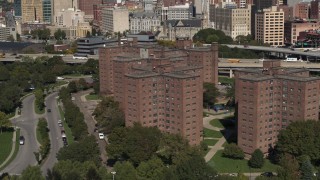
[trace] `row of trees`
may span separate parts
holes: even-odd
[[[47,120],[44,118],[39,118],[38,124],[37,127],[37,131],[39,132],[39,136],[41,137],[37,138],[41,141],[39,143],[41,144],[39,152],[35,152],[35,155],[38,162],[40,164],[43,159],[47,156],[50,150],[50,145],[49,132]]]
[[[122,179],[187,179],[210,179],[210,177],[214,177],[216,173],[213,169],[206,164],[203,158],[204,151],[199,147],[190,147],[187,140],[178,135],[176,135],[161,133],[159,129],[155,127],[143,127],[137,124],[132,127],[122,127],[114,129],[112,133],[108,135],[109,144],[106,149],[109,157],[116,161],[114,168],[117,173],[117,178]]]
[[[80,112],[80,109],[74,104],[73,103],[71,99],[71,94],[69,86],[70,85],[69,83],[68,87],[63,87],[59,92],[59,96],[63,104],[64,109],[65,113],[65,120],[68,125],[71,129],[74,139],[78,141],[86,137],[88,132],[87,131],[87,126],[84,121],[84,116],[82,112]]]
[[[15,62],[11,64],[4,64],[0,63],[0,111],[4,112],[8,114],[15,111],[15,109],[21,105],[20,99],[22,95],[29,91],[32,86],[37,89],[45,90],[49,85],[56,82],[56,77],[59,76],[78,73],[79,74],[92,74],[94,77],[94,85],[96,90],[99,91],[98,65],[98,61],[90,59],[83,65],[68,65],[63,61],[61,57],[56,56],[52,58],[46,57],[39,57],[35,59],[27,57],[23,58],[21,62]],[[42,106],[41,103],[37,105]]]
[[[42,89],[37,89],[34,91],[35,99],[35,106],[37,106],[37,107],[40,111],[44,110],[45,106],[45,97],[44,93]]]

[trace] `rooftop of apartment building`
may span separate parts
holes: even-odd
[[[247,73],[249,73],[245,75],[241,75],[240,79],[244,80],[253,81],[261,81],[273,79],[282,79],[298,81],[311,81],[315,80],[320,79],[319,77],[312,77],[298,76],[293,74],[308,72],[308,70],[304,68],[289,68],[281,67],[281,62],[277,60],[265,60],[263,64],[263,68],[261,69],[252,68],[240,69],[235,70],[237,71]]]

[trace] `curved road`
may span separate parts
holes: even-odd
[[[46,117],[48,124],[50,141],[51,145],[49,154],[47,158],[44,163],[43,163],[41,168],[43,175],[46,175],[48,169],[52,169],[54,165],[57,161],[56,155],[61,147],[63,147],[63,143],[61,135],[61,131],[62,127],[60,128],[58,124],[58,120],[61,119],[57,105],[56,100],[56,98],[58,95],[57,91],[47,96],[46,101],[46,107],[47,109],[51,109],[51,112],[46,112]]]
[[[18,153],[16,157],[3,171],[3,172],[7,172],[10,174],[21,174],[24,169],[29,165],[36,165],[37,163],[36,159],[35,158],[34,152],[37,152],[39,146],[37,141],[35,131],[36,133],[36,126],[38,121],[38,117],[37,116],[34,112],[34,99],[35,99],[34,95],[31,95],[27,97],[22,101],[23,106],[22,109],[21,116],[11,121],[16,126],[20,128],[20,135],[23,135],[25,138],[25,144],[18,147],[19,149]]]

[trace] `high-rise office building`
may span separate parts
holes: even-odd
[[[256,13],[255,20],[256,24],[255,31],[255,39],[260,42],[269,44],[272,46],[283,46],[284,40],[284,13],[281,8],[278,11],[277,6],[272,6],[272,8],[264,9],[263,10]]]
[[[102,29],[103,33],[107,32],[111,33],[118,32],[123,32],[129,30],[129,14],[128,9],[122,8],[112,7],[114,8],[106,8],[102,10],[102,24],[100,28]]]
[[[210,48],[174,49],[168,49],[158,46],[137,46],[137,39],[128,39],[127,45],[112,47],[99,48],[100,89],[102,93],[108,92],[113,94],[116,101],[120,102],[120,107],[125,111],[125,120],[126,126],[131,126],[135,123],[139,123],[144,126],[157,127],[162,131],[175,134],[179,134],[189,140],[190,144],[195,145],[199,144],[202,140],[203,129],[202,120],[202,108],[203,102],[202,97],[203,91],[202,82],[208,82],[217,81],[218,46],[215,44]],[[190,47],[191,43],[186,43],[176,42],[180,48],[185,48]]]
[[[214,29],[220,30],[224,32],[226,35],[231,37],[235,40],[237,36],[241,35],[246,36],[250,34],[251,34],[251,5],[247,5],[246,8],[226,8],[220,7],[216,5],[210,5],[210,20],[214,25]]]
[[[46,24],[47,23],[51,24],[53,19],[52,18],[52,1],[50,0],[43,0],[43,20]]]
[[[84,15],[93,15],[93,6],[95,5],[102,4],[102,0],[78,0],[78,8],[86,14]]]
[[[267,153],[270,148],[274,147],[280,130],[285,128],[292,122],[310,120],[319,120],[319,87],[320,77],[310,77],[308,70],[304,68],[298,69],[292,69],[282,68],[279,61],[263,61],[263,69],[240,69],[235,72],[235,77],[236,101],[238,108],[238,145],[245,153],[249,154],[253,153],[255,149],[260,149],[263,153]]]
[[[74,8],[76,10],[78,7],[77,0],[53,0],[53,22],[55,22],[57,17],[57,14],[63,10],[66,10],[70,8]]]
[[[14,0],[14,5],[13,3],[14,9],[15,14],[13,15],[17,16],[21,16],[22,15],[21,10],[21,0]]]
[[[22,23],[36,22],[42,22],[43,20],[43,4],[42,0],[22,0],[21,3]]]
[[[311,1],[310,8],[310,19],[312,19],[319,20],[320,16],[319,17],[320,11],[320,5],[319,0],[313,0],[315,1]]]

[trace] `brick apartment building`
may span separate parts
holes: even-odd
[[[179,134],[188,139],[191,144],[195,145],[200,143],[202,139],[203,129],[202,122],[203,114],[202,110],[203,100],[202,96],[203,90],[202,82],[210,82],[217,83],[218,67],[218,48],[216,43],[210,48],[189,48],[191,44],[190,41],[177,41],[177,49],[169,49],[157,45],[143,46],[138,45],[136,39],[128,39],[127,45],[120,45],[112,47],[104,47],[99,50],[100,84],[100,91],[103,93],[112,93],[116,101],[120,102],[120,107],[125,111],[125,120],[126,126],[131,126],[137,122],[144,126],[155,126],[164,132]]]
[[[308,70],[303,68],[295,69],[288,69],[280,67],[280,61],[263,61],[263,69],[240,69],[235,72],[236,84],[236,102],[238,106],[238,146],[243,149],[245,153],[251,154],[256,149],[262,150],[262,152],[267,153],[269,148],[274,146],[277,140],[277,136],[280,130],[287,127],[291,122],[309,120],[319,120],[319,83],[320,78],[316,77],[310,77]]]

